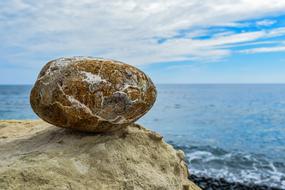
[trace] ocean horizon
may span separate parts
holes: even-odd
[[[284,96],[285,92],[285,84],[157,84],[158,94],[157,101],[151,110],[142,118],[136,122],[163,135],[165,140],[177,148],[181,149],[185,152],[191,174],[214,178],[223,178],[231,182],[240,182],[246,184],[251,184],[251,183],[281,188],[285,188],[285,100]],[[29,95],[32,85],[0,85],[0,119],[4,120],[17,119],[21,120],[26,119],[39,119],[33,112],[30,106],[29,99]]]

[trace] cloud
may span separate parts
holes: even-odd
[[[284,52],[285,50],[285,46],[278,46],[274,47],[267,47],[255,48],[243,50],[240,52],[249,54],[258,53],[263,53],[278,52]]]
[[[258,21],[256,23],[257,26],[270,26],[276,23],[278,21],[273,20],[266,19]]]
[[[107,1],[95,0],[67,0],[63,1],[51,0],[47,1],[25,0],[2,0],[0,4],[0,55],[3,61],[19,65],[24,64],[34,68],[39,63],[59,56],[80,55],[90,55],[118,59],[135,65],[162,62],[190,60],[215,61],[235,53],[228,47],[237,44],[248,43],[285,34],[285,28],[274,29],[267,31],[260,29],[259,31],[237,32],[226,29],[222,27],[242,27],[248,25],[240,23],[249,19],[257,19],[272,15],[282,14],[285,9],[285,1],[275,0],[268,1],[264,0],[204,0],[202,4],[201,0],[159,0],[155,1],[147,0],[111,0]],[[259,21],[259,26],[268,26],[270,20]],[[221,28],[221,31],[212,31],[213,27]],[[199,39],[203,35],[209,35],[208,39]],[[165,39],[164,43],[159,44],[157,39]]]

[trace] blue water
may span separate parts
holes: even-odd
[[[156,131],[162,134],[166,140],[175,146],[184,150],[190,166],[190,172],[199,175],[217,178],[222,177],[232,181],[237,181],[245,183],[249,183],[264,184],[279,187],[285,189],[285,85],[158,85],[158,98],[153,108],[143,118],[137,121],[146,127]],[[0,119],[32,119],[37,117],[32,111],[29,105],[29,93],[31,86],[0,86]]]
[[[0,85],[0,119],[33,119],[38,118],[33,112],[30,106],[29,100],[29,96],[31,88],[31,86],[27,85],[16,86],[16,85],[11,86],[5,85]]]

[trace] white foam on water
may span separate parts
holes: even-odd
[[[252,184],[265,185],[285,189],[285,164],[283,163],[270,161],[264,157],[257,155],[238,152],[233,152],[215,153],[214,147],[213,150],[192,150],[186,149],[186,157],[189,162],[190,173],[199,176],[203,176],[216,179],[223,178],[230,182],[238,182],[246,184]]]

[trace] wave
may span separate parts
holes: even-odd
[[[239,151],[229,152],[217,147],[205,146],[181,146],[173,145],[175,148],[182,149],[185,153],[187,161],[189,165],[190,173],[197,176],[201,176],[209,178],[220,179],[222,178],[230,182],[236,182],[244,184],[250,184],[263,185],[285,189],[285,163],[271,160],[264,155],[260,154],[251,154]]]

